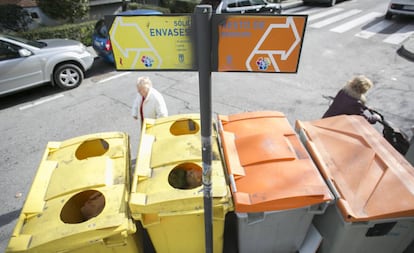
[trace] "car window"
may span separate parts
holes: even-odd
[[[4,41],[0,41],[0,61],[17,58],[18,58],[20,57],[19,50],[21,48],[15,45]]]
[[[12,36],[8,35],[2,35],[6,38],[12,40],[29,45],[35,47],[39,48],[43,48],[44,47],[48,45],[44,42],[39,41],[31,40],[26,39]]]
[[[261,0],[250,0],[252,6],[253,5],[264,5],[267,3],[265,1]]]
[[[95,25],[95,33],[102,37],[108,37],[108,33],[107,28],[103,19],[99,20]]]
[[[227,6],[232,8],[237,7],[241,6],[240,5],[239,0],[231,0],[226,3],[228,3]]]
[[[240,7],[248,6],[259,5],[264,5],[266,4],[265,1],[261,0],[230,0],[228,1],[227,2],[227,6],[231,8]]]
[[[244,1],[240,1],[240,5],[243,6],[250,6],[253,4],[248,0],[242,0]]]

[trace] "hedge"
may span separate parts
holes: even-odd
[[[68,24],[59,26],[51,27],[43,27],[24,32],[19,33],[19,36],[29,39],[36,40],[40,39],[59,38],[64,38],[76,40],[81,42],[87,46],[92,45],[92,36],[95,24],[97,20],[90,21],[76,24]]]

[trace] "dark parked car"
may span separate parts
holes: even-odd
[[[338,2],[341,0],[303,0],[304,4],[311,3],[323,3],[328,5],[329,6],[333,6]]]
[[[52,85],[56,85],[63,89],[70,89],[79,86],[83,80],[85,71],[92,67],[94,60],[93,56],[81,42],[67,39],[51,39],[34,41],[7,35],[0,35],[0,96],[16,92],[50,82]]]
[[[92,45],[96,52],[98,56],[105,60],[105,61],[114,64],[114,58],[113,54],[110,40],[109,35],[109,29],[106,25],[104,19],[100,19],[95,25],[94,32],[92,38]],[[119,13],[116,15],[127,16],[150,15],[159,15],[163,13],[155,10],[145,9],[140,9],[138,10],[131,10]]]

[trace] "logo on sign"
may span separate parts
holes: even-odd
[[[182,63],[184,62],[184,54],[179,54],[178,57],[179,62]]]
[[[268,68],[271,64],[271,62],[269,58],[267,57],[259,57],[257,61],[256,62],[258,69],[259,70],[264,71],[262,70],[267,70]]]
[[[154,61],[155,60],[148,56],[143,56],[141,59],[141,61],[144,65],[146,67],[152,67]]]

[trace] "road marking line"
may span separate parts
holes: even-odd
[[[395,23],[389,20],[384,20],[372,26],[367,29],[355,34],[355,36],[362,38],[367,39],[373,36],[383,30],[384,30]]]
[[[99,81],[98,83],[97,81],[98,84],[103,83],[109,81],[113,79],[115,79],[122,76],[129,74],[131,72],[123,72],[125,73],[118,74],[107,78]]]
[[[387,38],[383,40],[383,42],[393,44],[399,44],[405,40],[412,34],[414,34],[414,25],[407,25],[405,26],[392,35],[388,36]]]
[[[343,11],[343,9],[341,8],[334,8],[332,9],[331,9],[327,11],[321,12],[317,14],[311,15],[310,16],[308,19],[308,21],[311,21],[325,17],[335,13]]]
[[[291,8],[284,10],[281,11],[285,14],[293,14],[291,13],[299,14],[301,12],[303,13],[301,14],[306,14],[302,12],[305,12],[309,9],[307,6],[298,6],[300,7]]]
[[[44,99],[40,100],[30,103],[27,105],[20,107],[19,110],[25,110],[36,106],[44,103],[49,102],[56,99],[60,98],[64,96],[63,94],[57,94],[57,95]]]
[[[341,14],[324,20],[311,25],[311,27],[316,28],[321,28],[328,25],[341,20],[357,14],[361,12],[361,10],[354,9]]]
[[[336,27],[330,30],[331,31],[339,33],[341,33],[345,32],[362,24],[371,22],[373,20],[378,17],[383,16],[383,14],[378,12],[372,12],[365,15],[350,21]]]

